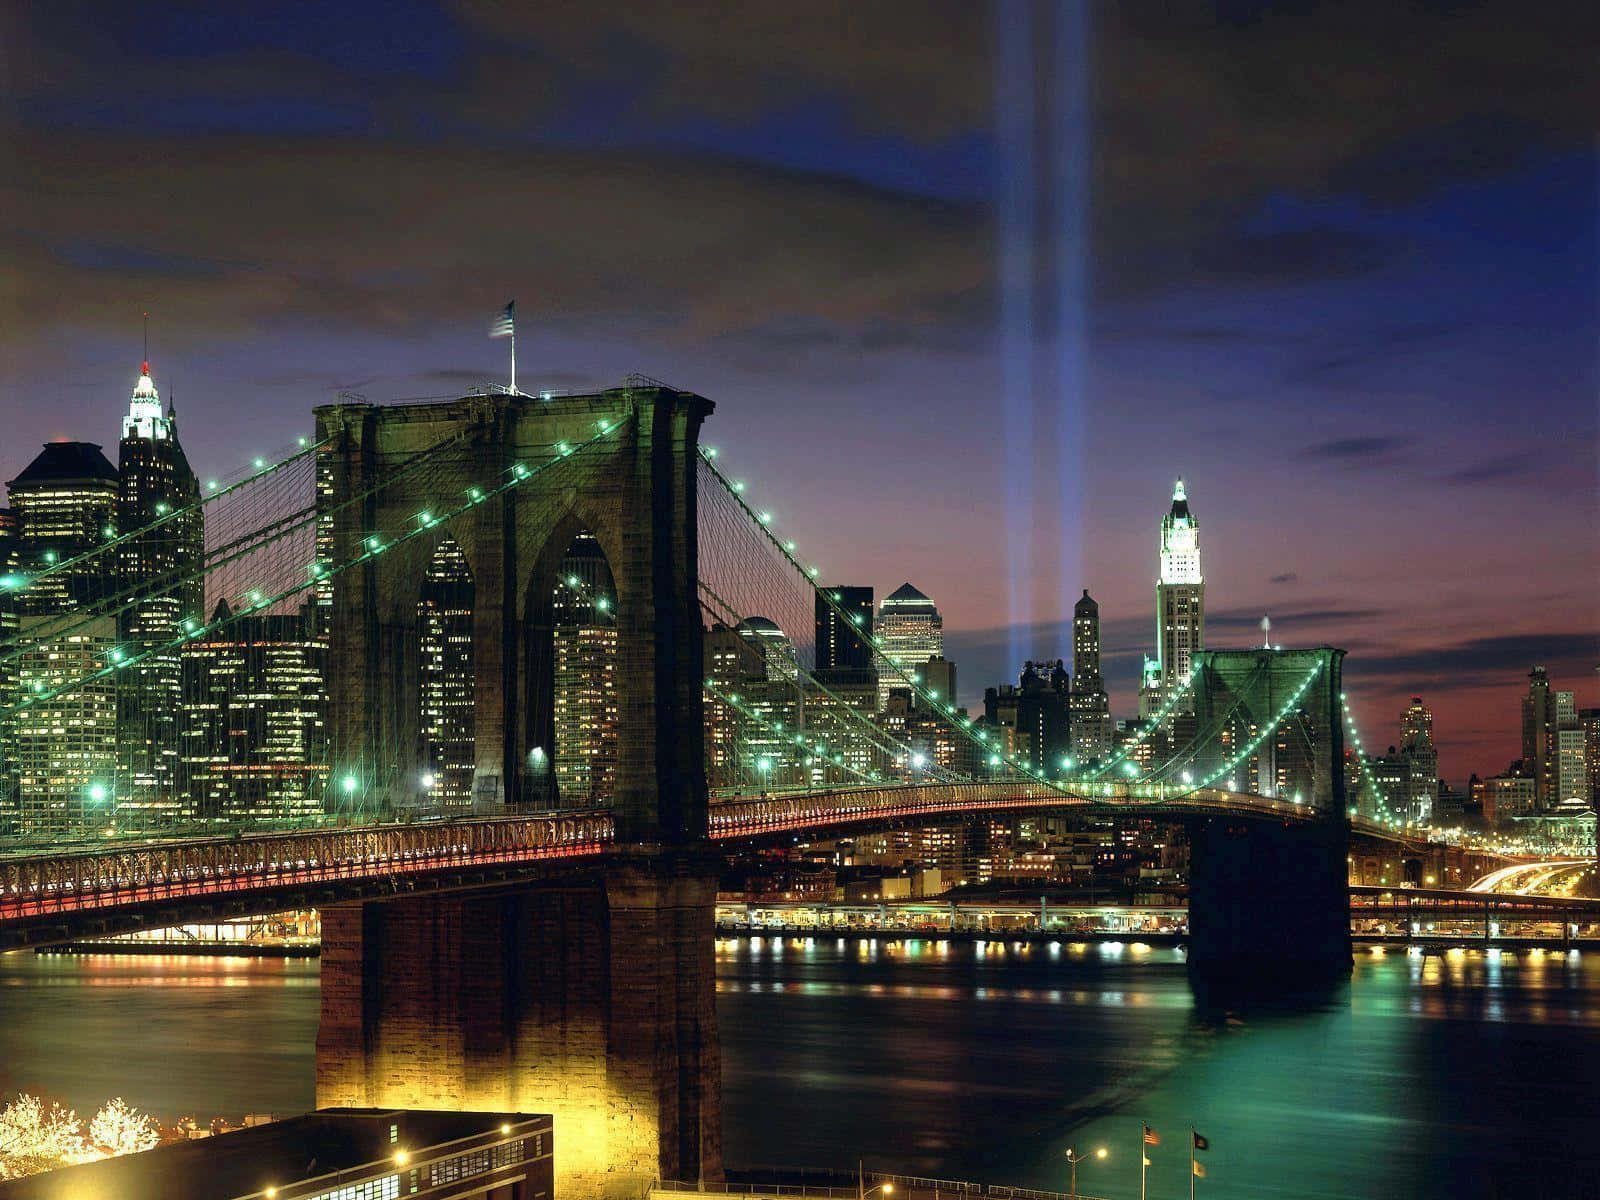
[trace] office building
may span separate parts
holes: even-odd
[[[1072,754],[1079,764],[1094,762],[1108,755],[1114,743],[1114,730],[1109,708],[1109,699],[1101,672],[1100,607],[1085,588],[1082,596],[1074,606],[1073,625],[1073,661],[1070,704]]]
[[[170,406],[164,413],[146,361],[131,396],[120,443],[115,529],[118,535],[115,560],[120,599],[115,606],[120,650],[129,657],[129,665],[118,673],[118,779],[116,805],[119,819],[127,824],[163,824],[186,816],[177,785],[182,664],[178,640],[183,619],[203,615],[204,522],[199,486],[179,441],[176,414]]]
[[[212,611],[210,624],[227,623],[183,645],[181,653],[182,700],[177,722],[178,785],[184,812],[203,822],[291,821],[321,814],[328,804],[329,767],[326,737],[327,701],[325,683],[327,646],[314,600],[309,600],[293,613],[255,613],[234,617],[225,601]]]
[[[1433,738],[1433,715],[1421,697],[1413,697],[1400,719],[1401,737],[1399,751],[1406,760],[1408,781],[1405,792],[1406,815],[1419,822],[1432,820],[1438,797],[1438,754]]]
[[[579,806],[609,802],[615,783],[618,727],[616,589],[609,565],[597,540],[587,532],[576,535],[558,569],[559,577],[552,596],[554,770],[558,796],[562,805]]]
[[[1545,667],[1537,666],[1530,670],[1528,690],[1522,701],[1522,760],[1528,773],[1534,781],[1537,805],[1542,808],[1552,806],[1558,798],[1557,761],[1557,736],[1559,725],[1556,697],[1551,691]]]
[[[1015,750],[1036,772],[1058,775],[1065,771],[1064,760],[1072,754],[1069,738],[1070,681],[1062,660],[1051,662],[1026,662],[1018,684],[985,689],[985,723],[1013,731]]]
[[[7,487],[14,524],[10,556],[18,588],[11,597],[7,622],[15,627],[6,654],[19,706],[0,718],[0,730],[16,779],[12,802],[16,828],[34,833],[75,831],[114,820],[118,761],[116,750],[117,687],[111,675],[77,685],[109,663],[117,645],[117,622],[93,610],[116,592],[117,573],[105,554],[85,558],[114,539],[119,475],[95,443],[51,441]]]
[[[871,640],[874,634],[873,588],[858,586],[835,586],[827,589],[827,595],[817,594],[814,601],[816,670],[820,677],[836,676],[858,682],[864,674],[871,674],[876,685],[876,671]]]
[[[887,706],[889,690],[894,687],[906,687],[905,679],[923,672],[924,665],[932,658],[942,658],[944,651],[942,616],[929,598],[908,582],[885,598],[878,611],[875,632],[885,663],[879,663],[878,710],[883,711]]]
[[[1157,587],[1157,659],[1160,687],[1168,692],[1186,681],[1197,655],[1204,647],[1204,585],[1201,564],[1198,524],[1189,507],[1182,479],[1176,485],[1169,510],[1162,520],[1160,532],[1160,571]]]
[[[449,808],[471,804],[475,765],[476,675],[474,665],[475,582],[459,544],[447,537],[437,545],[425,571],[417,604],[417,631],[419,642],[419,725],[421,776],[414,791],[424,806]]]

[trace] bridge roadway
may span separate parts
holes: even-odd
[[[428,891],[453,891],[558,875],[580,860],[599,860],[613,841],[614,827],[609,813],[590,811],[431,820],[238,836],[208,836],[108,843],[96,848],[0,856],[0,948],[48,944],[191,921]],[[868,787],[726,800],[712,806],[709,835],[713,843],[756,846],[825,839],[938,820],[993,814],[1017,815],[1074,812],[1173,819],[1225,815],[1283,823],[1314,822],[1318,811],[1278,799],[1207,789],[1169,800],[1142,800],[1126,790],[1092,798],[1025,782],[986,782]]]

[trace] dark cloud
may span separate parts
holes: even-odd
[[[1513,453],[1482,459],[1447,474],[1443,477],[1446,483],[1463,486],[1491,483],[1509,482],[1527,479],[1538,474],[1539,462],[1534,455],[1527,453]]]
[[[1600,663],[1600,635],[1593,630],[1488,636],[1465,640],[1431,650],[1365,654],[1353,665],[1363,679],[1380,679],[1410,686],[1437,686],[1443,684],[1454,687],[1495,685],[1514,688],[1533,665],[1544,665],[1554,678],[1584,678]]]
[[[1372,607],[1311,607],[1279,608],[1273,611],[1230,609],[1207,612],[1205,620],[1208,630],[1230,631],[1257,630],[1263,615],[1270,616],[1275,629],[1282,631],[1292,626],[1306,627],[1341,626],[1378,619],[1386,615],[1385,610]]]
[[[1412,439],[1403,437],[1370,435],[1347,437],[1320,442],[1306,447],[1299,452],[1299,457],[1314,460],[1349,462],[1384,458],[1409,444]]]
[[[1201,276],[1223,283],[1292,283],[1318,279],[1347,278],[1375,271],[1385,263],[1392,251],[1385,238],[1332,228],[1323,228],[1265,234],[1243,233],[1227,238],[1219,238],[1199,244],[1191,253],[1189,279]]]

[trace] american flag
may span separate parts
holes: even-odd
[[[1160,1145],[1160,1138],[1158,1133],[1145,1123],[1143,1126],[1143,1143],[1149,1145]]]
[[[502,312],[492,320],[488,335],[491,339],[514,336],[514,310],[515,300],[507,304]]]

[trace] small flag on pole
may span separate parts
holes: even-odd
[[[1204,1136],[1198,1133],[1192,1131],[1193,1143],[1194,1150],[1209,1150],[1209,1140]]]
[[[511,300],[505,307],[502,313],[491,322],[488,336],[492,339],[497,338],[510,338],[510,394],[517,395],[514,311],[515,301]]]
[[[1204,1164],[1197,1160],[1192,1163],[1193,1173],[1197,1178],[1204,1178],[1207,1174]]]
[[[1143,1124],[1143,1143],[1149,1145],[1160,1145],[1160,1140],[1159,1134],[1151,1128],[1148,1124]]]
[[[514,337],[514,309],[515,301],[513,300],[506,305],[504,309],[491,323],[488,336],[492,338]]]

